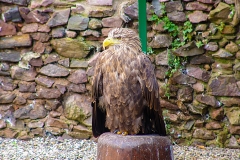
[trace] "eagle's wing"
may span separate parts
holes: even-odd
[[[142,132],[147,133],[156,133],[160,135],[165,136],[166,134],[165,124],[163,119],[162,112],[159,99],[159,90],[157,81],[155,75],[154,71],[154,67],[150,60],[146,55],[142,54],[140,54],[138,58],[141,64],[140,72],[140,76],[139,81],[142,89],[143,95],[148,104],[148,105],[143,112]],[[154,130],[152,131],[149,130]]]
[[[99,104],[99,100],[102,95],[103,91],[103,76],[101,68],[102,55],[101,52],[96,63],[95,68],[94,76],[92,82],[92,108],[93,106],[92,115],[92,130],[94,137],[97,137],[101,135],[102,133],[110,131],[105,127],[106,117],[106,111],[105,109],[100,107]]]

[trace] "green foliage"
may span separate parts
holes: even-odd
[[[186,42],[182,41],[178,38],[174,39],[174,40],[171,45],[172,45],[172,50],[175,50],[180,47],[184,45],[185,43]]]
[[[154,52],[151,46],[150,48],[148,45],[147,50],[147,54],[150,55],[148,54],[153,54]]]
[[[205,44],[201,41],[197,41],[196,44],[197,47],[199,48],[203,46]]]
[[[217,27],[217,28],[221,33],[223,29],[224,29],[225,25],[222,21]]]
[[[164,96],[165,95],[169,100],[170,96],[170,89],[169,84],[165,84],[163,87],[163,88],[165,92]]]
[[[235,6],[234,5],[230,5],[230,8],[231,12],[229,13],[228,18],[233,18],[233,17],[235,13]]]
[[[176,37],[178,34],[179,30],[177,25],[176,25],[172,22],[171,22],[167,16],[164,16],[161,20],[164,24],[164,30],[165,30],[170,33],[171,36]]]
[[[183,29],[182,33],[183,31],[183,37],[184,41],[191,41],[192,37],[192,34],[191,34],[193,30],[193,26],[191,22],[190,21],[186,21],[184,24]]]
[[[183,65],[182,65],[184,61],[188,60],[187,59],[183,57],[176,56],[173,54],[172,53],[169,49],[168,51],[168,63],[169,69],[166,73],[166,74],[168,77],[172,77],[175,72],[179,69],[182,68]]]

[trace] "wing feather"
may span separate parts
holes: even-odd
[[[141,76],[140,78],[141,82],[140,82],[143,94],[144,97],[148,104],[143,114],[143,123],[142,130],[145,132],[153,132],[163,136],[167,135],[166,134],[165,124],[163,119],[161,105],[160,107],[159,92],[158,84],[157,82],[154,71],[154,67],[149,59],[146,55],[142,54],[139,57],[141,65]],[[149,130],[154,130],[152,131]]]

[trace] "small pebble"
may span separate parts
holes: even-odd
[[[66,139],[60,140],[56,138],[34,138],[27,141],[14,139],[0,138],[0,159],[3,160],[96,160],[97,148],[97,143],[91,140]],[[202,148],[190,146],[183,146],[173,145],[174,160],[240,160],[240,150],[238,149],[219,148],[207,147]]]

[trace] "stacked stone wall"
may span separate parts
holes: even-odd
[[[91,107],[90,103],[91,79],[96,59],[95,55],[102,50],[101,43],[111,29],[117,27],[138,28],[138,7],[137,2],[132,1],[90,0],[86,1],[68,0],[0,0],[0,137],[27,139],[39,136],[57,136],[87,139],[91,137]],[[239,0],[226,0],[218,1],[212,0],[182,1],[155,0],[147,3],[149,57],[156,66],[156,74],[160,87],[161,103],[168,133],[174,143],[189,145],[202,145],[235,148],[240,148],[240,61],[239,40],[240,34],[239,30],[240,4]],[[172,23],[178,26],[178,34],[174,36],[174,28],[165,24]]]

